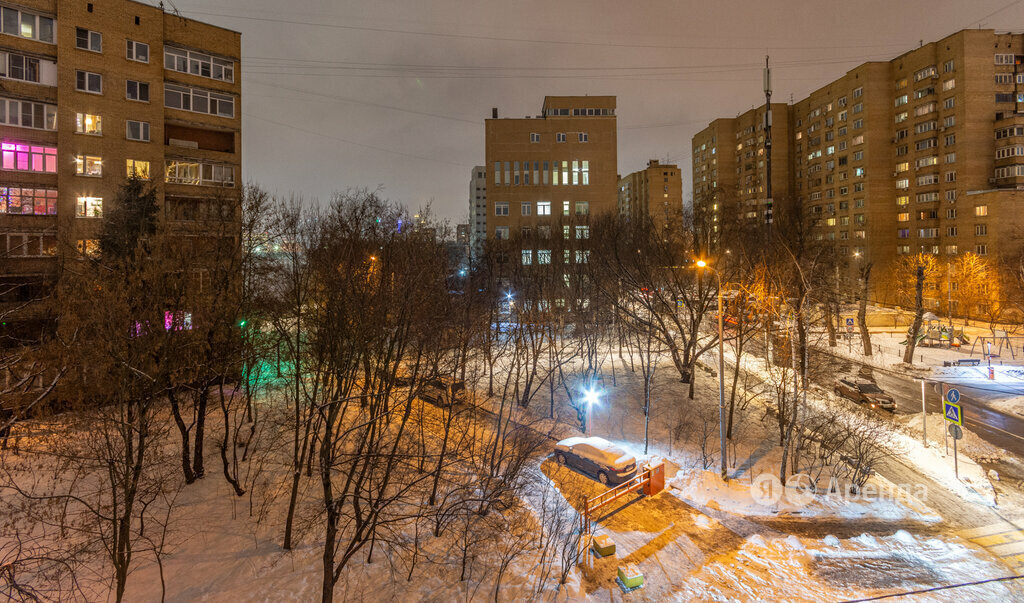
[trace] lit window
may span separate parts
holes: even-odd
[[[532,254],[532,250],[524,249],[522,252],[522,265],[531,265],[533,256]]]
[[[563,210],[562,212],[564,216],[569,216],[570,214],[570,202],[568,201],[563,201]]]
[[[0,187],[0,213],[27,215],[56,215],[57,190],[53,189],[40,189],[9,187]]]
[[[978,205],[974,207],[975,211],[975,216],[988,216],[988,210],[987,205]]]
[[[127,176],[130,177],[134,176],[140,179],[146,180],[150,179],[150,162],[146,161],[131,159],[126,159],[127,169]]]
[[[101,116],[81,113],[76,113],[76,133],[95,135],[102,135],[102,121]]]
[[[589,215],[589,202],[585,201],[577,201],[575,204],[575,214],[578,216]]]
[[[28,143],[4,142],[0,146],[0,167],[5,170],[52,173],[56,173],[56,147],[36,146]]]
[[[102,198],[98,197],[90,197],[82,196],[77,198],[76,211],[76,217],[83,218],[102,218]]]
[[[2,12],[2,18],[3,22],[2,33],[14,36],[32,39],[48,43],[54,43],[54,22],[52,18],[42,16],[20,11],[13,8],[3,7]]]
[[[537,201],[537,215],[542,216],[550,215],[551,211],[551,201]]]
[[[552,256],[551,250],[538,250],[537,255],[537,263],[542,265],[551,264]]]
[[[78,239],[76,247],[79,254],[88,257],[95,257],[99,255],[100,251],[99,239]]]
[[[575,229],[576,239],[589,239],[589,226],[576,226]]]
[[[81,175],[98,177],[102,176],[102,158],[93,156],[78,155],[75,159],[76,165],[76,174]]]

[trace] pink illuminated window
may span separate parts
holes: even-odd
[[[2,155],[0,162],[0,167],[5,170],[27,171],[45,173],[56,173],[56,155],[57,151],[56,147],[34,146],[27,144],[3,142],[0,148]]]

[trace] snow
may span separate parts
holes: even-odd
[[[556,445],[556,449],[569,450],[579,445],[580,449],[576,452],[586,452],[586,456],[609,467],[623,467],[636,462],[636,457],[622,447],[600,437],[572,437],[559,441]]]

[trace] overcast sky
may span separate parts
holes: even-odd
[[[514,2],[435,0],[174,0],[181,14],[242,32],[243,177],[279,194],[324,200],[337,190],[381,187],[385,196],[415,209],[429,202],[440,217],[466,223],[470,169],[484,161],[484,120],[495,105],[503,117],[537,116],[545,95],[617,95],[619,174],[640,170],[652,157],[680,164],[684,178],[684,197],[690,198],[690,138],[712,119],[735,115],[763,102],[761,71],[765,54],[771,54],[775,102],[798,99],[864,61],[887,59],[966,27],[1024,31],[1024,0],[898,0],[844,1],[824,0],[741,2],[718,0],[521,0]]]

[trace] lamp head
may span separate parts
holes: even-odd
[[[697,260],[696,265],[700,268],[704,268],[707,266],[707,262],[703,260]]]

